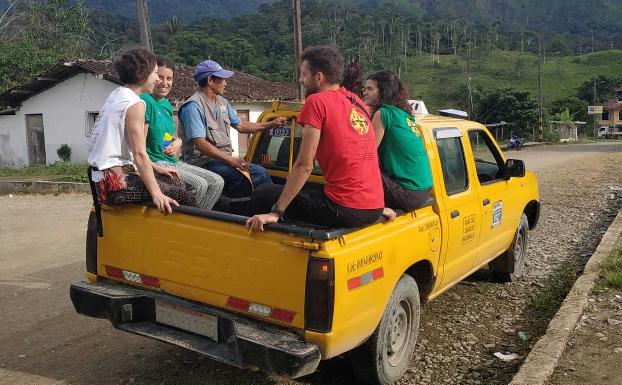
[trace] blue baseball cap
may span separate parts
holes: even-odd
[[[230,78],[235,73],[232,71],[226,70],[220,65],[216,62],[212,60],[206,60],[196,65],[195,70],[194,79],[198,82],[211,76],[215,76],[221,78]]]

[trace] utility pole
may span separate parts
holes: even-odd
[[[295,77],[296,75],[295,81],[297,85],[297,99],[302,100],[304,95],[303,91],[303,87],[299,80],[300,78],[300,57],[302,53],[302,43],[301,20],[301,0],[293,0],[294,18],[294,53]]]
[[[539,31],[537,34],[538,38],[538,87],[539,107],[538,130],[538,135],[537,137],[538,141],[543,141],[543,103],[542,80],[542,56],[541,39]],[[536,136],[534,132],[534,141],[536,138]]]
[[[596,78],[594,79],[593,90],[593,94],[594,106],[597,106],[598,102],[597,95],[597,85]],[[593,114],[594,120],[593,124],[594,124],[593,130],[594,134],[594,140],[596,139],[597,135],[597,115],[595,114]]]
[[[153,52],[153,49],[148,15],[147,4],[147,0],[137,0],[137,4],[140,30],[141,43],[146,50]]]

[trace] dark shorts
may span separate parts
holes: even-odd
[[[367,225],[376,222],[382,214],[382,208],[376,209],[353,209],[342,206],[330,200],[324,193],[323,189],[319,188],[312,188],[301,191],[293,200],[285,211],[284,219],[292,218],[313,224],[335,228],[340,227],[357,227]],[[264,184],[256,188],[252,195],[251,201],[254,214],[269,213],[281,194],[284,186],[275,184]]]
[[[385,201],[385,206],[390,208],[411,211],[421,207],[426,203],[429,197],[430,189],[420,190],[413,190],[407,189],[387,176],[383,172],[382,177]]]

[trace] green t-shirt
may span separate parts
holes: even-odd
[[[412,190],[423,190],[432,187],[432,175],[428,156],[420,134],[413,117],[402,110],[393,105],[382,105],[380,109],[384,134],[378,149],[382,172],[405,188]]]
[[[153,162],[162,161],[173,163],[177,163],[177,158],[163,153],[163,151],[172,140],[175,131],[175,127],[173,119],[173,108],[169,101],[165,98],[157,100],[150,94],[144,93],[139,97],[146,102],[145,123],[149,125],[146,141],[146,149],[149,156]]]

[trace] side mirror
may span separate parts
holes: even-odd
[[[509,178],[514,177],[525,177],[525,166],[524,161],[517,159],[507,159],[505,166],[505,176]]]

